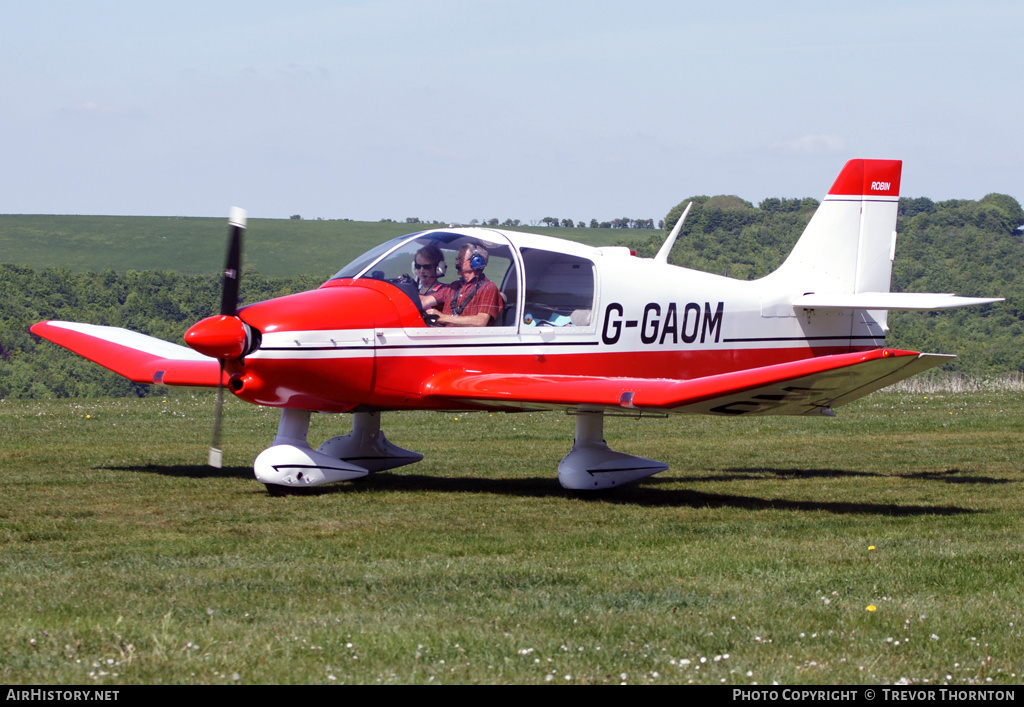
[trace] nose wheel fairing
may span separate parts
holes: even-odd
[[[314,451],[307,442],[311,413],[303,410],[284,409],[276,436],[271,447],[263,451],[256,459],[254,469],[257,480],[265,484],[294,488],[304,488],[332,482],[352,480],[363,477],[373,472],[422,461],[423,455],[392,445],[380,430],[379,413],[354,413],[353,418],[353,431],[348,435],[333,437]]]

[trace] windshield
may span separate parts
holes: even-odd
[[[420,252],[420,261],[435,260],[438,250],[443,258],[437,263],[437,282],[449,283],[458,278],[455,265],[458,251],[465,243],[483,247],[489,253],[485,273],[487,278],[501,286],[513,264],[510,246],[501,235],[491,232],[469,235],[462,233],[443,231],[430,231],[400,237],[381,244],[353,261],[337,273],[332,279],[353,278],[372,278],[396,283],[403,282],[420,282],[414,264]],[[433,257],[424,257],[431,252]]]
[[[416,234],[399,237],[388,241],[379,245],[355,259],[334,275],[331,279],[352,278],[356,277],[372,263],[389,251],[393,249],[403,242],[413,238]]]

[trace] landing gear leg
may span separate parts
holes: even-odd
[[[373,472],[389,469],[421,461],[424,455],[397,446],[389,442],[380,428],[380,412],[360,412],[353,414],[353,428],[350,434],[329,439],[320,446],[317,451],[327,456],[354,464]]]
[[[667,470],[668,464],[640,457],[617,452],[609,449],[603,438],[604,409],[596,406],[580,406],[576,418],[576,432],[573,449],[560,463],[558,469],[559,482],[565,489],[580,490],[594,490],[612,488]]]

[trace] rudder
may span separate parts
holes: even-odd
[[[902,164],[900,160],[878,160],[856,159],[847,162],[783,265],[768,277],[774,280],[790,280],[805,292],[833,293],[889,292]]]

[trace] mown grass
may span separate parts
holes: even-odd
[[[556,412],[528,415],[411,413],[385,415],[388,438],[427,455],[420,464],[307,495],[271,499],[252,477],[250,462],[274,435],[276,412],[233,403],[227,407],[226,470],[203,467],[211,415],[210,397],[180,393],[165,400],[7,401],[0,403],[4,491],[0,507],[0,681],[7,683],[373,683],[377,682],[656,683],[1019,683],[1024,665],[1021,505],[1023,419],[1021,393],[989,392],[951,395],[882,393],[840,410],[838,419],[608,419],[605,435],[615,449],[668,461],[669,472],[612,493],[583,497],[560,489],[554,469],[571,444],[574,418]],[[314,415],[313,443],[344,431],[345,418]]]

